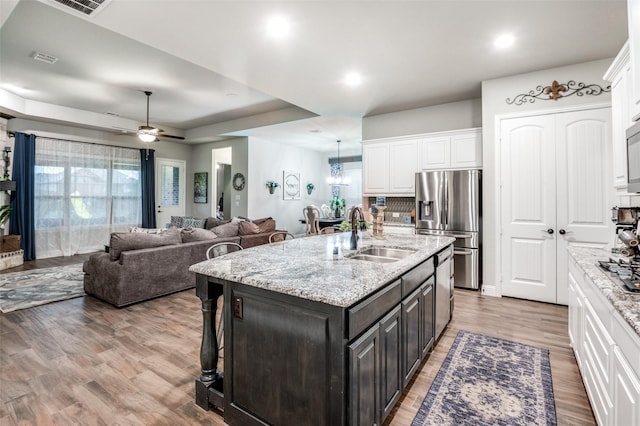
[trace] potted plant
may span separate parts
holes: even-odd
[[[277,182],[273,181],[268,181],[266,182],[266,186],[268,189],[270,194],[273,194],[276,188],[280,186]]]
[[[345,205],[345,199],[341,199],[336,196],[332,199],[331,206],[331,210],[333,210],[336,218],[342,217]]]
[[[306,186],[308,194],[309,195],[311,195],[312,192],[315,187],[313,183],[308,183]]]

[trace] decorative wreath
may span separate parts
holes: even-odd
[[[240,191],[244,189],[245,185],[245,179],[244,175],[240,173],[236,173],[233,177],[232,182],[233,188],[238,191]]]

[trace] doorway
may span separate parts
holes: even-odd
[[[156,222],[158,227],[164,227],[171,222],[171,216],[185,216],[185,174],[186,164],[184,160],[174,160],[162,158],[156,158],[156,202],[157,206],[156,215]]]
[[[231,173],[232,163],[232,147],[226,147],[212,150],[212,172],[213,180],[212,184],[214,189],[211,215],[220,219],[229,219],[233,217],[231,212],[232,208],[231,193],[232,177]]]
[[[565,305],[568,301],[567,274],[568,248],[572,246],[604,248],[613,241],[614,232],[609,213],[613,202],[613,183],[611,163],[611,108],[595,108],[585,110],[502,119],[500,123],[501,183],[501,229],[502,295]]]

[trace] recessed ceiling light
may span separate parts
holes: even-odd
[[[510,46],[514,43],[515,39],[513,35],[509,34],[504,34],[495,39],[494,46],[498,48],[505,48]]]
[[[349,86],[356,86],[361,84],[362,82],[362,77],[359,73],[355,72],[350,72],[345,76],[344,83]]]
[[[277,38],[282,38],[289,34],[290,30],[290,23],[285,17],[281,16],[274,16],[268,19],[267,26],[267,30],[270,35]]]

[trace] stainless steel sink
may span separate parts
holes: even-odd
[[[379,263],[388,263],[395,262],[409,256],[417,251],[412,249],[405,249],[382,247],[369,247],[350,257],[350,259],[361,260]]]
[[[388,263],[395,262],[401,259],[395,258],[378,256],[362,254],[359,254],[354,256],[348,257],[351,259],[360,260],[378,263]]]
[[[361,251],[360,254],[365,255],[387,257],[397,259],[402,259],[416,252],[418,250],[408,249],[393,248],[383,247],[371,247]]]

